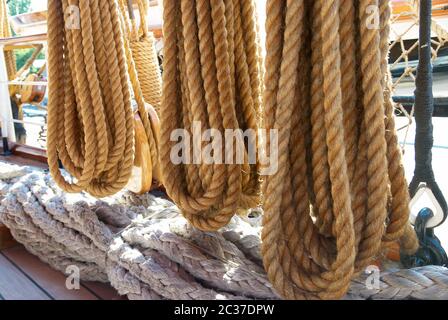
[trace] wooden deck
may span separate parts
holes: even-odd
[[[67,278],[61,273],[54,270],[34,256],[27,252],[23,246],[17,245],[16,246],[6,249],[0,251],[0,300],[121,300],[125,298],[118,295],[116,291],[107,284],[96,282],[81,282],[79,289],[75,290],[71,290],[67,289],[65,283]]]

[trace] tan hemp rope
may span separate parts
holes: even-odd
[[[130,79],[138,108],[151,148],[152,157],[157,160],[157,149],[154,134],[145,108],[128,42],[124,36],[124,28],[117,2],[113,0],[80,1],[76,0],[55,1],[51,0],[48,3],[48,51],[49,91],[48,130],[47,152],[50,171],[57,184],[66,192],[77,192],[84,190],[97,197],[102,197],[116,193],[126,185],[130,177],[133,164],[134,144],[133,114],[131,106],[131,92],[128,84]],[[80,28],[64,28],[66,22],[72,21],[66,13],[69,5],[78,6],[80,15]],[[73,182],[66,181],[59,170],[58,159],[73,178]]]
[[[120,7],[123,16],[127,20],[125,24],[127,31],[127,38],[129,41],[131,50],[144,100],[158,110],[160,106],[162,79],[157,54],[155,47],[155,39],[152,32],[148,32],[148,25],[146,15],[148,11],[148,0],[138,0],[137,2],[140,21],[138,29],[134,17],[129,16],[128,4],[128,0],[120,0]]]
[[[408,253],[416,250],[418,243],[409,222],[409,196],[394,125],[389,73],[387,67],[390,7],[388,0],[321,0],[313,1],[272,0],[267,2],[267,49],[264,100],[265,126],[279,130],[279,169],[277,173],[266,177],[263,189],[265,210],[262,237],[262,252],[264,264],[270,280],[278,292],[286,299],[335,299],[344,296],[353,277],[361,272],[379,255],[383,245],[401,239],[401,249]],[[367,21],[370,17],[368,8],[373,5],[379,9],[380,28],[368,28]]]
[[[174,129],[184,128],[191,134],[194,121],[200,121],[202,133],[209,128],[217,129],[224,137],[224,129],[258,129],[260,118],[261,82],[261,71],[257,33],[255,10],[253,1],[231,0],[209,0],[183,1],[167,0],[164,4],[164,21],[163,30],[164,36],[163,91],[160,112],[161,119],[160,156],[164,184],[169,195],[181,209],[185,217],[195,226],[203,230],[215,230],[227,224],[239,208],[245,209],[256,206],[259,201],[259,164],[249,164],[247,160],[242,164],[173,164],[170,158],[171,149],[175,142],[169,140]]]
[[[12,36],[12,34],[8,18],[8,9],[6,0],[0,0],[0,38],[6,38]],[[5,62],[8,75],[8,80],[14,80],[16,76],[16,61],[15,56],[12,50],[7,50],[9,51],[4,51],[5,58]],[[19,87],[15,86],[10,86],[10,94],[12,97]]]

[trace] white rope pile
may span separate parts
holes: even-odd
[[[376,286],[374,281],[368,280],[369,275],[364,275],[353,281],[348,296],[349,299],[378,300],[424,300],[428,299],[433,300],[448,300],[448,269],[440,266],[426,266],[410,269],[405,269],[382,272]],[[369,286],[365,285],[369,282]]]
[[[68,195],[61,191],[55,184],[48,174],[36,171],[19,178],[13,176],[24,174],[26,170],[16,171],[13,166],[11,171],[2,177],[2,199],[0,209],[0,219],[10,230],[15,239],[22,244],[32,253],[36,255],[56,269],[65,273],[68,266],[73,265],[79,267],[81,279],[108,282],[105,272],[106,253],[113,236],[113,232],[121,229],[130,223],[132,219],[138,216],[139,211],[143,212],[142,208],[109,205],[104,201],[100,201],[84,195]],[[14,183],[8,185],[8,181]],[[6,175],[9,179],[4,179]]]
[[[66,194],[55,185],[49,174],[21,167],[0,163],[0,219],[10,230],[15,239],[24,245],[26,249],[57,270],[66,273],[67,267],[74,265],[79,268],[81,279],[108,282],[121,294],[133,299],[279,299],[267,278],[262,265],[260,251],[260,212],[255,210],[251,219],[235,216],[229,225],[218,232],[203,232],[193,227],[181,216],[178,208],[171,202],[151,194],[139,195],[123,192],[113,197],[98,200],[85,194]],[[369,287],[367,274],[354,280],[346,299],[448,299],[448,268],[429,266],[422,268],[382,272],[378,281],[379,287]]]
[[[68,194],[59,189],[48,174],[3,164],[0,173],[0,219],[11,231],[15,239],[26,247],[29,251],[54,268],[65,273],[68,266],[74,265],[79,268],[81,280],[109,281],[118,291],[132,299],[224,299],[277,298],[270,285],[261,265],[253,261],[260,261],[258,245],[254,245],[254,240],[259,239],[258,232],[247,223],[236,217],[233,224],[239,226],[234,230],[224,229],[222,233],[205,233],[192,228],[180,214],[179,209],[171,202],[150,194],[137,195],[126,192],[99,201],[86,194]],[[248,252],[247,258],[243,251]]]
[[[232,242],[228,241],[219,233],[202,232],[188,224],[185,218],[167,219],[156,221],[146,219],[127,228],[120,236],[115,238],[110,248],[109,255],[110,260],[143,281],[158,294],[167,299],[235,299],[250,298],[273,299],[278,298],[267,279],[262,267],[251,261]],[[119,292],[125,292],[131,286],[126,282],[119,282]]]

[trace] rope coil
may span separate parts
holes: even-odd
[[[146,15],[148,11],[148,0],[141,0],[137,2],[140,19],[140,23],[138,29],[134,18],[130,17],[131,30],[128,31],[128,36],[131,50],[142,92],[145,102],[149,103],[157,110],[159,109],[160,105],[162,86],[162,82],[160,69],[157,54],[155,47],[155,39],[152,32],[148,31],[147,19]]]
[[[251,129],[256,132],[260,125],[261,71],[254,2],[237,0],[211,0],[183,1],[167,0],[164,4],[163,17],[164,49],[162,106],[160,110],[161,128],[160,156],[164,185],[169,195],[181,209],[186,218],[195,226],[203,230],[216,230],[228,223],[239,207],[245,209],[258,205],[259,199],[259,163],[249,164],[247,160],[247,146],[245,146],[245,160],[243,164],[204,163],[180,164],[173,164],[170,155],[175,142],[171,141],[171,136],[175,129],[184,129],[191,134],[195,123],[200,123],[201,133],[210,128],[217,130],[223,138],[226,129]],[[214,150],[234,150],[232,141],[226,141],[226,146],[218,146],[214,138],[212,142]],[[257,142],[251,141],[253,146]]]
[[[400,239],[402,250],[409,253],[417,249],[418,243],[409,222],[409,196],[394,125],[389,73],[387,69],[390,8],[388,0],[321,0],[312,2],[302,1],[277,0],[267,2],[267,48],[264,102],[266,128],[279,130],[279,169],[276,174],[266,177],[263,192],[265,196],[262,239],[262,252],[264,264],[270,280],[281,295],[289,299],[339,299],[347,292],[351,279],[362,271],[380,254],[382,247]],[[375,29],[368,24],[377,20],[380,25]],[[376,8],[377,15],[372,15],[372,8]]]
[[[132,92],[137,103],[139,116],[143,124],[151,152],[153,170],[157,172],[158,155],[157,148],[157,129],[149,117],[142,95],[128,41],[124,36],[124,23],[117,1],[104,0],[86,1],[73,0],[57,1],[49,0],[48,5],[48,60],[49,82],[48,131],[47,148],[48,162],[51,174],[60,187],[67,192],[78,192],[85,190],[97,197],[103,197],[116,193],[126,185],[131,175],[134,162],[134,118],[131,105]],[[77,6],[79,10],[80,28],[69,28],[71,19],[67,10],[68,6]],[[72,181],[66,181],[59,170],[58,160],[73,177]],[[131,81],[133,92],[127,84]]]

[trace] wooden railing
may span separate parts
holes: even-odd
[[[401,21],[412,20],[414,19],[405,13],[410,13],[413,11],[409,0],[392,0],[393,14],[400,17],[396,20]],[[446,17],[448,20],[448,0],[433,0],[432,11],[432,17]]]
[[[39,81],[29,81],[25,82],[20,80],[9,80],[5,63],[4,52],[6,50],[11,50],[30,47],[33,47],[37,44],[46,44],[47,34],[36,34],[34,35],[20,36],[0,39],[0,126],[2,129],[2,137],[7,137],[8,142],[16,142],[16,137],[15,132],[14,123],[30,124],[30,121],[25,121],[13,118],[10,97],[9,90],[9,86],[14,85],[47,85],[47,82]],[[33,125],[45,125],[41,123],[33,123]]]
[[[4,50],[8,50],[8,45],[10,49],[16,49],[19,47],[23,48],[24,46],[27,47],[31,47],[35,44],[38,43],[45,42],[47,38],[47,34],[43,33],[41,34],[29,35],[25,36],[21,36],[5,38],[0,38],[0,45],[4,47]]]

